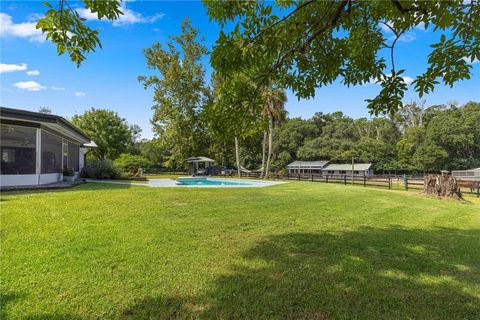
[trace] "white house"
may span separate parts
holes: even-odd
[[[352,164],[330,164],[322,169],[322,175],[341,175],[352,176]],[[353,176],[369,176],[373,174],[373,170],[371,169],[372,163],[354,163],[353,170]]]
[[[0,150],[1,155],[0,178],[0,187],[23,186],[32,186],[57,182],[63,179],[63,169],[72,169],[77,176],[85,164],[85,153],[92,147],[96,147],[95,143],[79,129],[63,118],[59,116],[8,108],[0,107]]]
[[[327,165],[329,161],[295,161],[286,166],[289,174],[320,174],[322,173],[322,169]]]

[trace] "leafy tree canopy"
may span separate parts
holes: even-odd
[[[112,160],[116,159],[119,155],[126,151],[128,146],[132,141],[133,134],[138,134],[138,132],[132,132],[132,127],[130,127],[126,121],[113,111],[102,109],[95,109],[93,108],[80,115],[75,115],[72,119],[72,123],[84,132],[97,144],[98,148],[92,148],[91,154],[98,159],[102,160],[107,159]],[[138,129],[134,125],[133,129]]]
[[[211,64],[222,77],[229,78],[231,74],[241,73],[257,87],[261,87],[272,81],[281,87],[292,89],[300,99],[314,97],[315,89],[330,84],[339,78],[346,86],[360,85],[376,80],[382,88],[377,96],[368,100],[368,106],[373,114],[393,113],[400,108],[407,86],[403,78],[404,70],[395,63],[395,46],[402,35],[419,26],[430,27],[442,34],[438,42],[433,44],[425,71],[416,78],[413,84],[420,97],[432,91],[441,82],[452,87],[455,82],[471,78],[471,66],[468,62],[480,58],[480,6],[477,1],[350,1],[278,0],[274,3],[259,1],[204,1],[209,16],[223,27],[211,56]],[[392,31],[395,36],[390,40],[382,31],[382,27]],[[254,99],[247,90],[238,100]]]
[[[69,1],[65,0],[54,1],[47,1],[43,2],[47,9],[43,17],[38,20],[36,28],[41,29],[47,40],[51,40],[57,47],[58,56],[68,52],[71,60],[79,66],[86,58],[86,54],[95,50],[97,46],[101,48],[101,43],[98,36],[99,31],[92,29],[85,24],[85,18],[81,18],[78,12],[70,6]],[[94,14],[100,19],[116,20],[119,16],[123,14],[120,8],[121,0],[82,0],[80,3]]]
[[[52,110],[48,107],[40,107],[38,111],[40,113],[48,114],[52,114]]]
[[[157,136],[163,145],[167,145],[170,152],[167,162],[168,167],[174,167],[185,164],[184,160],[191,156],[199,155],[206,147],[206,131],[205,126],[201,119],[201,110],[209,102],[210,91],[204,80],[205,72],[201,59],[208,51],[198,38],[199,31],[190,25],[190,20],[186,19],[181,24],[182,33],[177,36],[170,36],[171,40],[164,49],[161,43],[156,43],[144,50],[148,67],[159,73],[149,76],[139,76],[138,80],[147,88],[152,86],[154,90],[154,103],[152,107],[154,114],[151,120]]]

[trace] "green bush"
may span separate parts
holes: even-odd
[[[81,176],[86,178],[103,179],[109,179],[118,178],[121,176],[120,172],[114,165],[112,161],[108,160],[95,160],[90,162],[88,166],[85,167],[82,171]]]
[[[134,176],[138,174],[140,170],[140,167],[144,171],[148,170],[151,166],[151,162],[147,159],[141,155],[121,154],[114,162],[116,168],[120,169],[126,176]]]
[[[63,169],[63,176],[74,176],[75,174],[73,169]]]

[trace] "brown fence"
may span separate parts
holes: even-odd
[[[281,179],[318,182],[329,183],[337,183],[347,185],[347,184],[354,185],[362,185],[365,187],[377,187],[389,189],[396,189],[408,191],[409,190],[423,190],[424,184],[424,177],[418,177],[410,178],[383,176],[369,176],[371,177],[354,176],[353,181],[351,176],[343,175],[330,175],[308,174],[288,174],[283,176],[273,175],[272,178]],[[474,195],[480,198],[480,182],[458,180],[461,192],[464,194]]]
[[[353,185],[359,185],[384,188],[391,189],[392,187],[392,178],[388,177],[384,177],[372,176],[373,177],[355,176],[354,177],[343,175],[334,175],[304,174],[287,174],[282,178],[289,180],[294,180],[307,181],[329,183],[334,183],[347,185],[348,184]]]

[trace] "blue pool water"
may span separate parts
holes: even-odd
[[[225,179],[203,178],[198,178],[179,178],[176,180],[178,184],[182,185],[191,186],[249,186],[262,185],[262,182],[248,181],[237,180],[231,179]]]

